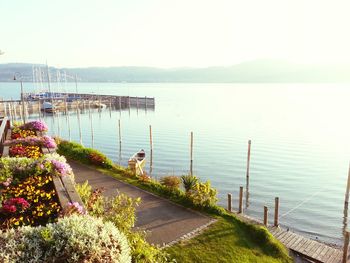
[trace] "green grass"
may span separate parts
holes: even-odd
[[[127,169],[116,165],[108,166],[102,165],[93,167],[103,173],[130,184],[189,208],[194,209],[218,219],[218,221],[198,236],[188,241],[178,244],[166,249],[169,254],[179,262],[263,262],[278,262],[283,263],[292,262],[286,249],[263,227],[242,221],[233,214],[229,213],[221,207],[214,205],[202,207],[194,205],[182,190],[171,190],[155,181],[147,182],[142,182]],[[94,150],[85,148],[80,145],[65,142],[61,148],[59,145],[58,152],[66,157],[92,166],[86,159],[87,153]],[[109,159],[107,164],[111,163]]]
[[[217,222],[211,226],[201,234],[187,241],[184,241],[166,249],[169,254],[179,262],[183,263],[190,262],[202,263],[213,262],[231,262],[250,263],[255,262],[259,263],[288,262],[293,262],[288,257],[285,250],[285,256],[277,256],[272,253],[263,246],[250,235],[238,224],[235,222],[226,218],[219,217]]]

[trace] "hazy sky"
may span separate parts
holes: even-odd
[[[0,0],[0,49],[6,53],[0,57],[0,63],[15,62],[45,63],[46,58],[50,65],[62,67],[89,66],[117,66],[198,67],[236,64],[243,61],[264,58],[293,60],[302,63],[348,63],[350,59],[350,1],[345,0],[186,0],[52,0]]]

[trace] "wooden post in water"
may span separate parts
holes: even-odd
[[[10,119],[13,123],[13,119],[11,107],[11,103],[8,104],[8,110]]]
[[[112,105],[112,100],[110,97],[109,102],[109,109],[110,117],[111,119]]]
[[[91,115],[91,111],[90,114],[90,119],[91,133],[92,147],[93,149],[94,147],[94,136],[93,121],[93,116]],[[89,105],[90,107],[90,102]]]
[[[344,208],[344,218],[346,218],[345,224],[346,222],[347,224],[348,211],[349,199],[350,183],[350,163],[349,166],[348,175],[346,191],[345,195]]]
[[[190,139],[190,175],[193,175],[193,132],[191,132]]]
[[[4,109],[4,116],[7,117],[8,116],[7,109],[7,103],[3,103]]]
[[[81,124],[80,117],[80,111],[79,106],[78,104],[77,111],[77,116],[78,120],[79,132],[80,144],[83,145],[82,138]]]
[[[122,143],[121,134],[121,122],[119,118],[118,122],[118,126],[119,138],[119,165],[121,162],[121,147]]]
[[[40,99],[38,99],[38,110],[39,120],[41,120],[41,106]]]
[[[279,225],[279,197],[275,197],[275,206],[274,221],[274,227],[278,227]]]
[[[238,213],[243,213],[243,188],[241,185],[239,193],[239,208]]]
[[[149,125],[150,139],[150,173],[152,172],[153,168],[153,142],[152,131],[152,127],[153,126]]]
[[[249,185],[250,169],[250,163],[251,147],[251,140],[248,140],[248,148],[247,159],[246,176],[246,208],[250,207],[249,206]]]
[[[71,133],[70,120],[70,116],[69,116],[70,114],[68,110],[67,101],[65,104],[66,118],[66,119],[68,126],[68,131],[69,141],[71,141]]]
[[[136,101],[137,113],[138,115],[139,107],[139,102],[138,97],[136,97]]]
[[[264,218],[263,222],[266,227],[268,224],[268,207],[266,206],[264,206]]]
[[[57,115],[57,126],[58,132],[58,136],[59,138],[61,133],[60,132],[60,115],[59,117],[60,112],[58,110]]]
[[[347,231],[345,231],[344,240],[343,250],[343,254],[342,263],[347,263],[348,261],[347,262],[348,257],[348,253],[349,239],[349,232]]]
[[[232,212],[232,194],[230,193],[228,193],[228,211],[231,212]]]

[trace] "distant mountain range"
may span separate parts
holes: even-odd
[[[66,71],[68,75],[73,75],[77,74],[79,81],[88,82],[133,82],[137,83],[146,82],[163,82],[216,83],[294,83],[298,82],[309,83],[315,83],[350,82],[350,67],[340,66],[322,66],[300,65],[274,60],[257,60],[226,67],[188,68],[175,68],[167,69],[148,67],[99,67],[77,68],[60,68],[50,67],[51,80],[56,81],[56,70]],[[33,64],[15,63],[8,64],[0,64],[0,81],[6,82],[13,81],[14,72],[20,72],[23,76],[23,81],[32,81],[33,78],[32,69]],[[46,67],[42,65],[42,71],[45,71],[44,77],[46,80]],[[67,81],[74,81],[72,78]]]

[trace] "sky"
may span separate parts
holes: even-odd
[[[303,64],[350,64],[350,15],[350,1],[345,0],[179,0],[45,0],[0,0],[0,48],[4,53],[0,58],[0,63],[18,62],[35,63],[43,63],[47,60],[50,65],[60,67],[120,66],[189,67],[226,66],[257,59],[280,59]]]

